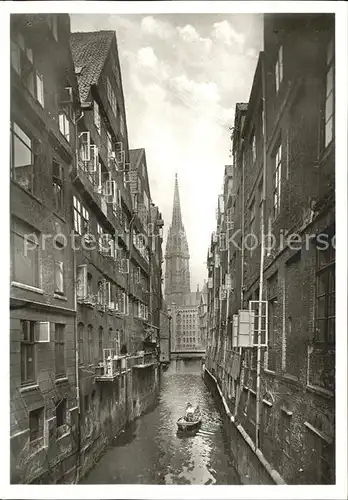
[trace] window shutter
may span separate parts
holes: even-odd
[[[96,177],[95,182],[95,187],[97,188],[98,192],[101,192],[102,187],[101,178],[102,177],[101,172],[101,166],[100,162],[97,162],[96,170],[95,173]]]
[[[48,322],[37,322],[36,325],[36,342],[41,343],[46,343],[50,342],[50,323]]]
[[[44,106],[44,94],[43,77],[38,73],[36,73],[36,83],[37,95],[37,99],[42,106],[43,108]]]
[[[90,148],[90,153],[89,155],[90,159],[88,165],[88,170],[91,174],[92,173],[96,172],[98,163],[98,150],[97,146],[93,145],[91,145]]]
[[[253,342],[255,315],[254,311],[240,310],[238,314],[238,347],[253,347]]]
[[[283,46],[280,46],[279,51],[279,81],[281,82],[283,78]]]
[[[125,313],[127,316],[129,309],[129,299],[127,294],[125,294]]]
[[[11,39],[11,60],[12,66],[19,75],[21,74],[20,54],[20,49],[18,45],[14,42]]]
[[[90,161],[91,157],[90,156],[90,146],[91,148],[90,139],[90,132],[88,131],[86,132],[82,132],[79,136],[79,145],[80,157],[82,161]]]
[[[76,286],[77,292],[77,296],[82,299],[86,297],[87,293],[87,265],[80,265],[79,267],[78,265],[77,276],[77,288]]]
[[[233,347],[237,347],[238,345],[238,316],[236,313],[234,316],[233,314],[232,331],[232,345]]]
[[[110,282],[106,282],[105,287],[105,300],[107,307],[111,308],[111,284]]]

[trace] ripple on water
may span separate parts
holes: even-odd
[[[211,396],[200,375],[170,373],[166,372],[163,377],[157,406],[134,423],[124,432],[91,472],[84,482],[88,484],[121,484],[240,484],[238,475],[232,466],[228,453],[220,415]],[[183,414],[187,401],[200,405],[203,420],[201,428],[190,435],[179,435],[176,422]]]

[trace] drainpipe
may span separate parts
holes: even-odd
[[[76,476],[75,482],[79,483],[80,467],[81,466],[80,459],[81,437],[81,415],[80,392],[79,364],[79,341],[78,336],[77,313],[77,297],[76,282],[77,278],[76,267],[76,250],[74,244],[73,249],[73,264],[74,294],[74,304],[75,316],[74,320],[75,340],[75,363],[76,385],[76,398],[78,410],[78,421],[77,444],[77,453]],[[76,167],[78,162],[77,133],[77,124],[84,116],[83,110],[81,114],[76,120],[76,116],[74,116],[74,124],[76,145],[75,148],[75,161]]]
[[[240,296],[240,309],[243,309],[244,293],[244,239],[245,233],[244,222],[245,224],[244,215],[244,187],[245,182],[244,180],[245,174],[244,169],[245,171],[244,151],[243,149],[242,160],[242,200],[241,207],[242,205],[241,222],[242,245],[241,252],[241,273]],[[244,142],[243,138],[242,140],[242,144]]]
[[[245,234],[244,221],[245,223],[244,214],[244,200],[245,172],[244,151],[243,149],[242,160],[242,194],[242,200],[241,204],[242,208],[241,213],[241,232],[242,236],[241,255],[241,271],[240,294],[240,309],[243,309],[244,295],[244,238]],[[236,391],[236,399],[234,413],[234,417],[237,417],[239,403],[242,390],[242,375],[240,378],[240,382],[239,387]],[[238,347],[238,352],[241,360],[244,363],[242,355],[243,348]],[[242,364],[241,369],[241,376],[242,374],[244,369]],[[242,145],[245,139],[241,138]],[[239,391],[237,394],[237,390]]]
[[[266,171],[267,173],[266,164],[267,159],[266,144],[266,104],[265,81],[265,70],[264,53],[261,53],[262,91],[263,113],[263,175],[263,183],[262,198],[260,222],[261,228],[261,241],[260,264],[259,293],[259,299],[258,330],[257,359],[256,397],[256,427],[255,445],[257,450],[259,447],[260,415],[260,388],[261,366],[261,316],[262,310],[261,303],[263,296],[263,284],[264,262],[265,247],[264,245],[265,223],[265,210],[266,188]]]
[[[129,421],[128,402],[128,382],[127,384],[128,376],[128,364],[126,360],[126,365],[125,388],[125,399],[126,421],[126,425],[127,425]],[[132,242],[133,244],[132,232],[133,224],[135,219],[135,215],[133,214],[129,224],[129,259],[130,261],[132,250]],[[128,273],[127,284],[127,296],[129,297],[130,283],[130,273]],[[126,335],[126,315],[124,315],[123,323],[124,327],[124,335]],[[128,299],[127,297],[128,306],[129,308],[129,298]]]

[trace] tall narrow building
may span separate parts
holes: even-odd
[[[183,305],[185,298],[185,294],[190,294],[190,287],[189,252],[185,229],[182,220],[177,173],[175,177],[174,199],[173,203],[172,222],[168,233],[165,258],[166,260],[165,283],[165,297],[166,303],[170,306],[173,302],[177,305]]]

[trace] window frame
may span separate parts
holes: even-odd
[[[324,150],[328,149],[330,145],[334,142],[335,132],[335,43],[334,36],[332,36],[327,43],[325,52],[326,56],[325,63],[325,77],[323,105],[323,148]],[[332,101],[331,108],[331,114],[327,118],[327,105],[330,97]],[[331,136],[329,141],[327,141],[327,133],[326,128],[329,123],[331,123]],[[328,77],[331,71],[332,73],[332,87],[328,93]],[[329,50],[331,46],[332,50]]]
[[[79,365],[84,365],[84,346],[85,334],[85,330],[84,323],[80,322],[79,322],[77,327],[78,339],[78,351],[79,361]]]
[[[281,210],[282,190],[282,143],[280,139],[276,148],[273,155],[274,163],[274,168],[272,178],[272,210],[273,220],[277,219],[279,215]]]
[[[275,85],[276,93],[278,93],[282,82],[283,80],[283,47],[284,46],[280,45],[277,52],[277,59],[275,65]]]
[[[64,265],[65,260],[64,255],[64,245],[55,241],[56,248],[55,248],[54,271],[54,293],[60,295],[64,296],[65,292]],[[58,271],[60,273],[62,283],[60,288],[57,284],[58,273]]]
[[[77,197],[73,195],[73,217],[74,229],[75,233],[80,235],[85,234],[89,231],[89,227],[90,221],[89,213],[88,211]]]
[[[104,331],[102,326],[99,326],[98,331],[98,348],[99,360],[102,361],[103,359],[103,339]]]
[[[286,411],[282,407],[281,412],[281,429],[282,445],[282,449],[283,453],[286,457],[291,458],[291,452],[292,448],[291,437],[292,415],[291,413]]]
[[[108,76],[106,80],[107,82],[107,97],[108,101],[113,113],[115,118],[117,118],[118,115],[117,110],[117,100],[110,81],[109,77]]]
[[[30,136],[17,122],[11,120],[10,125],[10,155],[11,175],[11,179],[15,182],[25,190],[32,194],[36,193],[35,192],[35,168],[37,157],[35,150],[36,143],[35,139]],[[29,182],[29,188],[24,185],[16,178],[15,174],[16,168],[23,168],[21,167],[15,167],[16,156],[15,151],[15,140],[19,141],[24,147],[30,151],[31,159],[31,164],[24,167],[30,167]],[[23,133],[30,142],[30,144],[24,141],[25,138],[20,136],[19,132]],[[19,130],[15,131],[17,127]]]
[[[34,238],[27,238],[30,243],[36,245],[35,261],[36,269],[36,273],[34,281],[27,282],[23,281],[23,276],[19,276],[17,273],[16,256],[16,248],[15,237],[20,238],[25,242],[25,235],[29,236],[28,235],[23,227],[17,227],[23,222],[18,219],[19,223],[13,220],[11,226],[11,239],[12,275],[15,281],[19,283],[37,288],[40,288],[41,284],[41,255],[38,234],[36,230],[32,227],[32,232],[34,232],[36,236],[36,242]],[[30,250],[33,252],[34,248]]]
[[[40,407],[29,411],[29,417],[28,415],[29,425],[29,440],[31,445],[33,445],[37,443],[44,438],[44,433],[45,411],[45,407]],[[31,423],[32,423],[32,417],[37,415],[38,413],[38,417],[36,420],[37,424],[37,428],[36,431],[38,434],[37,436],[33,437],[33,431]]]
[[[67,423],[67,399],[65,398],[61,398],[55,406],[56,424],[57,434],[57,438],[61,437],[65,430]]]
[[[58,124],[59,130],[61,134],[66,140],[69,144],[70,143],[71,133],[71,126],[70,119],[66,111],[61,109],[60,109],[58,113]]]
[[[330,244],[327,250],[329,252],[327,262],[321,263],[320,254],[321,250],[316,248],[315,288],[315,330],[314,339],[315,343],[325,345],[327,346],[335,344],[336,333],[335,332],[335,299],[336,293],[335,272],[336,268],[335,263],[335,251],[330,240]],[[318,312],[319,308],[318,303],[318,299],[320,300],[324,299],[324,316],[319,317]],[[320,334],[321,330],[318,326],[319,321],[324,323],[324,336]],[[329,335],[329,325],[332,321],[334,328],[334,332],[332,336]],[[323,293],[318,293],[320,286],[324,284],[325,289]],[[321,280],[324,275],[326,277],[325,281]],[[330,307],[333,314],[330,314]],[[333,235],[325,233],[332,237]],[[331,288],[333,282],[333,289]],[[333,298],[333,303],[331,302]]]
[[[94,330],[92,325],[88,323],[87,330],[87,362],[90,366],[93,362],[93,334]]]
[[[63,323],[55,323],[55,379],[64,378],[66,375],[66,369],[67,371],[66,362],[65,339],[66,329],[66,325]],[[59,366],[61,362],[62,362],[62,366]],[[59,337],[57,334],[59,331]]]
[[[101,120],[100,107],[96,100],[94,100],[93,103],[93,118],[94,124],[96,128],[99,135],[101,135]]]
[[[35,339],[36,322],[29,320],[20,320],[20,367],[21,373],[20,378],[21,382],[21,386],[26,386],[35,384],[37,381],[36,351],[36,337]],[[28,370],[27,363],[28,365],[28,356],[27,352],[31,349],[23,346],[31,346],[32,368],[33,374],[31,378],[28,378],[27,374]],[[22,333],[24,337],[24,333],[22,327],[23,323],[29,324],[29,339],[22,338]],[[25,377],[23,377],[23,359],[25,356]]]
[[[31,47],[28,46],[26,41],[21,33],[17,33],[17,39],[11,39],[11,65],[20,77],[25,87],[40,105],[44,109],[44,80],[43,76],[36,68],[34,61],[33,51]],[[12,53],[14,53],[14,48],[16,48],[17,57],[19,54],[19,68],[15,68],[12,62],[13,62]],[[39,80],[40,85],[37,84]]]
[[[54,157],[52,160],[52,180],[55,211],[61,215],[64,211],[64,170],[61,164]],[[55,170],[53,165],[54,163],[59,171],[59,176],[55,175]]]

